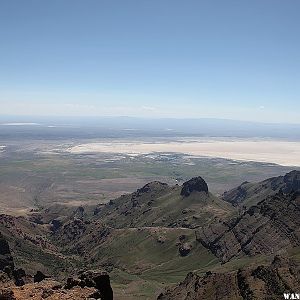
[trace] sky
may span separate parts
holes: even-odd
[[[300,0],[209,0],[205,1],[197,0],[55,0],[48,1],[34,0],[0,0],[0,115],[111,116],[165,117],[184,118],[219,118],[268,122],[300,123]]]

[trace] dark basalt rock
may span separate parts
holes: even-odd
[[[159,236],[156,241],[161,244],[164,244],[166,240],[167,239],[163,236]]]
[[[299,228],[300,224],[299,216],[300,204],[300,196],[298,191],[287,195],[281,191],[276,194],[266,198],[254,206],[245,211],[241,216],[226,223],[217,223],[206,226],[199,229],[196,234],[196,238],[203,246],[207,248],[224,263],[232,259],[243,255],[254,256],[260,254],[280,253],[292,247],[298,247],[300,244]]]
[[[192,249],[192,246],[190,244],[186,243],[182,244],[181,244],[178,250],[179,250],[180,255],[183,257],[188,255]]]
[[[16,285],[19,286],[23,286],[25,284],[26,278],[26,271],[25,273],[24,269],[20,268],[15,270],[14,270],[12,274],[13,274],[13,277]]]
[[[58,231],[62,226],[63,225],[62,221],[58,219],[55,219],[51,221],[51,230],[54,232]]]
[[[99,214],[103,208],[104,205],[102,204],[100,204],[94,209],[93,214],[95,216]]]
[[[223,200],[224,200],[230,203],[234,206],[236,206],[244,201],[247,196],[247,190],[245,187],[250,183],[246,182],[244,182],[239,186],[229,191],[224,192],[223,197],[222,195]]]
[[[45,224],[44,223],[43,220],[43,216],[37,213],[33,210],[30,211],[34,213],[33,214],[29,216],[29,220],[34,223],[41,225]]]
[[[181,191],[181,195],[185,197],[188,197],[191,193],[195,191],[198,192],[206,192],[204,193],[208,194],[208,188],[207,184],[203,178],[199,176],[200,177],[195,177],[184,183]]]
[[[0,232],[0,271],[4,272],[8,277],[9,279],[14,281],[15,285],[20,286],[24,285],[30,276],[27,276],[25,272],[22,268],[16,269],[14,263],[13,258],[11,254],[10,248],[8,243],[2,234]]]
[[[74,215],[74,217],[79,219],[83,219],[85,212],[84,207],[80,206],[75,210]]]
[[[285,187],[283,188],[283,192],[287,194],[287,193],[294,192],[299,192],[300,190],[300,171],[297,171],[295,170],[288,173],[284,176],[283,180],[285,184]]]
[[[68,277],[65,285],[64,288],[67,289],[71,289],[76,286],[80,286],[80,282],[82,282],[78,279],[70,277],[69,279]]]
[[[204,276],[200,277],[193,273],[189,273],[183,282],[166,290],[158,296],[157,300],[196,300],[205,299],[209,300],[224,299],[242,299],[246,300],[261,299],[282,299],[284,291],[291,293],[299,288],[300,270],[299,265],[289,260],[281,260],[279,266],[277,257],[271,265],[259,266],[253,266],[245,267],[233,272],[217,273],[207,272]]]
[[[12,270],[14,269],[14,265],[13,258],[11,255],[11,254],[8,242],[6,240],[0,232],[0,271],[3,271],[4,269],[8,269],[8,268]]]
[[[300,191],[300,171],[295,170],[288,173],[283,176],[273,177],[257,183],[244,182],[239,186],[223,193],[222,199],[230,203],[234,206],[242,206],[245,201],[246,205],[249,199],[251,204],[251,205],[259,203],[262,200],[268,195],[271,196],[281,192],[286,195],[291,193]]]
[[[165,190],[165,189],[169,187],[167,183],[163,183],[159,181],[154,181],[145,185],[132,194],[132,200],[136,199],[136,198],[140,197],[145,194],[149,193],[160,192]]]
[[[93,298],[104,300],[112,300],[113,298],[113,292],[110,284],[110,280],[109,275],[105,272],[85,271],[87,272],[80,272],[78,278],[68,278],[67,282],[65,286],[66,289],[70,289],[76,286],[85,287],[93,287],[97,289],[98,293],[93,293]],[[95,297],[97,296],[98,298]]]
[[[45,279],[49,277],[47,276],[40,271],[36,271],[38,272],[34,275],[34,283],[39,282],[40,282]]]

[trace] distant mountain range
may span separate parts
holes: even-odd
[[[119,117],[47,117],[13,116],[0,116],[0,136],[9,137],[4,133],[14,131],[19,136],[21,132],[30,136],[35,136],[43,133],[47,133],[49,137],[54,135],[91,138],[100,137],[110,134],[116,137],[125,135],[132,136],[178,136],[182,135],[199,136],[228,137],[253,138],[253,137],[264,138],[275,138],[295,140],[300,140],[300,124],[264,123],[210,118],[188,119],[162,118],[153,119],[149,118]]]

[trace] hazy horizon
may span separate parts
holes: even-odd
[[[86,1],[70,0],[45,2],[31,1],[2,1],[0,5],[0,26],[6,29],[0,31],[1,44],[0,53],[0,113],[5,115],[102,116],[126,115],[131,117],[162,118],[216,118],[271,123],[299,123],[300,100],[300,63],[299,59],[300,45],[297,37],[300,24],[298,13],[300,6],[299,2],[273,0],[244,2],[231,0],[227,1],[159,1]]]
[[[0,116],[0,138],[5,139],[16,139],[37,138],[41,137],[49,139],[63,138],[97,139],[105,138],[110,136],[118,139],[127,138],[135,139],[136,138],[154,138],[167,139],[177,137],[186,137],[190,136],[201,137],[211,137],[247,139],[267,139],[291,141],[300,141],[300,124],[276,123],[262,123],[250,121],[243,121],[223,119],[207,118],[188,119],[180,118],[162,118],[122,117],[65,117],[11,116]]]
[[[152,120],[184,120],[197,121],[204,120],[210,121],[217,120],[215,121],[234,122],[238,122],[248,124],[254,124],[289,125],[293,125],[297,126],[300,125],[300,121],[298,122],[273,122],[261,121],[236,119],[228,118],[206,117],[162,117],[153,115],[147,116],[141,116],[119,115],[58,115],[30,115],[22,114],[18,115],[8,114],[0,114],[0,122],[11,121],[15,120],[16,121],[36,121],[40,120],[43,121],[48,120],[46,121],[69,120],[87,120],[116,119],[121,119],[143,120],[147,121]]]

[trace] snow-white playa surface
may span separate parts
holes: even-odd
[[[101,142],[82,144],[74,146],[68,149],[68,151],[74,154],[105,152],[130,154],[132,155],[145,154],[155,152],[166,152],[183,153],[191,155],[211,157],[216,157],[228,159],[248,161],[254,161],[272,163],[288,166],[300,166],[300,142],[277,141],[271,140],[215,140],[209,141],[205,140],[201,141],[192,141],[154,142],[142,142],[138,141],[128,142],[120,142],[116,141],[108,143],[104,142]]]

